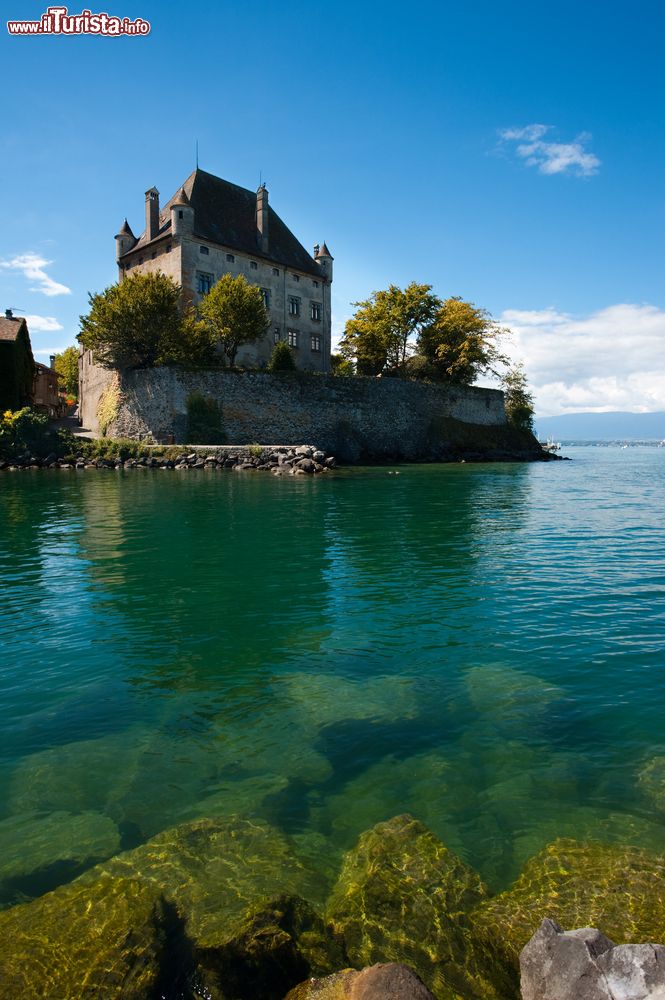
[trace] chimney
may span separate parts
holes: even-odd
[[[157,236],[159,228],[159,192],[154,186],[145,193],[146,201],[146,240],[151,240]]]
[[[52,370],[53,369],[55,368],[55,364],[56,356],[54,355],[50,355],[49,358],[49,366]]]
[[[6,309],[5,312],[5,318],[9,320],[13,319],[13,314],[12,309]]]
[[[262,252],[267,254],[269,249],[269,219],[268,192],[264,184],[261,184],[257,192],[256,207],[256,222],[258,246]]]

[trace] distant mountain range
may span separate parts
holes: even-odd
[[[539,440],[545,440],[550,436],[558,440],[634,440],[665,439],[665,411],[641,413],[614,411],[607,412],[587,412],[569,413],[564,415],[536,418],[534,423]]]

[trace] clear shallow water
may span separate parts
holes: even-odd
[[[665,448],[568,448],[573,462],[538,465],[431,466],[351,470],[312,480],[217,472],[34,472],[0,475],[0,905],[43,891],[99,858],[186,819],[235,813],[264,818],[290,835],[321,870],[322,889],[361,830],[402,811],[413,812],[498,889],[514,878],[526,859],[557,836],[591,837],[665,850]],[[75,864],[71,860],[72,836],[82,844]]]

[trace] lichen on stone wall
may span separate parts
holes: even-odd
[[[113,424],[117,421],[122,401],[122,395],[120,387],[120,377],[117,373],[114,378],[102,393],[97,406],[97,417],[99,429],[102,436],[106,437],[109,430]]]

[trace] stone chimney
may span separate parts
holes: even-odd
[[[159,192],[154,186],[145,193],[146,203],[146,240],[151,240],[157,236],[159,228]]]
[[[5,318],[9,320],[14,319],[12,309],[9,308],[5,310]]]
[[[54,355],[50,355],[49,358],[49,366],[52,370],[53,369],[55,368],[55,364],[56,356]]]
[[[269,216],[268,193],[265,184],[261,184],[257,192],[256,207],[256,217],[257,239],[259,248],[263,253],[267,254],[269,250]]]

